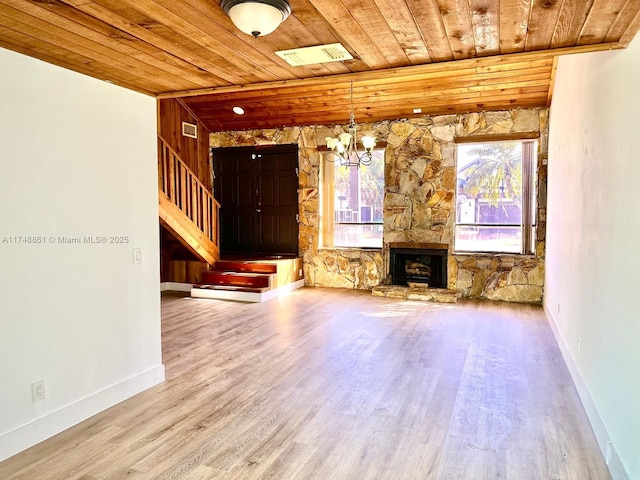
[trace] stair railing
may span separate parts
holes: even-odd
[[[163,192],[173,204],[179,208],[218,249],[219,247],[219,235],[218,222],[220,205],[207,188],[196,175],[162,137],[158,134],[158,166],[159,190]]]

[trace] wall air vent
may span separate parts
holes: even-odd
[[[197,139],[197,126],[198,125],[185,122],[182,122],[182,135],[188,137],[192,138]]]
[[[339,43],[321,45],[274,52],[291,66],[299,66],[324,63],[349,60],[353,59],[353,56],[346,50],[344,46]]]

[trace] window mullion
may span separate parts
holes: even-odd
[[[534,143],[530,141],[526,141],[522,143],[522,179],[523,177],[522,186],[523,190],[522,203],[522,243],[523,253],[526,254],[533,252],[532,224],[533,208],[533,161]]]
[[[334,194],[335,184],[335,169],[334,164],[328,161],[323,156],[324,160],[322,165],[323,175],[322,183],[323,187],[322,210],[321,222],[322,226],[321,230],[322,234],[322,245],[325,247],[334,247],[334,226],[335,222],[334,217],[335,205]]]

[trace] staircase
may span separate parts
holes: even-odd
[[[302,259],[298,258],[287,259],[226,261],[222,260],[217,262],[211,271],[203,272],[202,283],[191,288],[191,297],[252,302],[262,302],[284,293],[303,286],[304,282],[302,272]]]
[[[301,258],[230,261],[220,261],[219,236],[219,204],[208,189],[168,143],[159,134],[158,139],[159,216],[161,224],[168,232],[160,231],[162,244],[172,260],[189,260],[192,253],[196,259],[207,264],[201,267],[206,270],[199,274],[200,282],[191,289],[191,297],[258,302],[264,301],[304,285]]]
[[[213,266],[220,257],[218,221],[219,217],[219,204],[215,199],[212,194],[167,142],[159,134],[158,141],[159,218],[163,226],[190,251],[200,260]]]

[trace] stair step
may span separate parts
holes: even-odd
[[[263,293],[269,290],[269,287],[257,288],[246,287],[227,285],[194,285],[193,288],[200,289],[212,290],[221,291],[246,292],[251,293]]]
[[[228,271],[208,271],[202,273],[202,285],[223,285],[240,287],[259,288],[269,288],[272,284],[272,276],[275,277],[275,274],[270,274],[248,273]]]
[[[272,274],[277,272],[277,265],[274,263],[262,263],[254,261],[234,261],[222,260],[217,262],[214,267],[214,271],[229,271],[249,273],[253,273]]]

